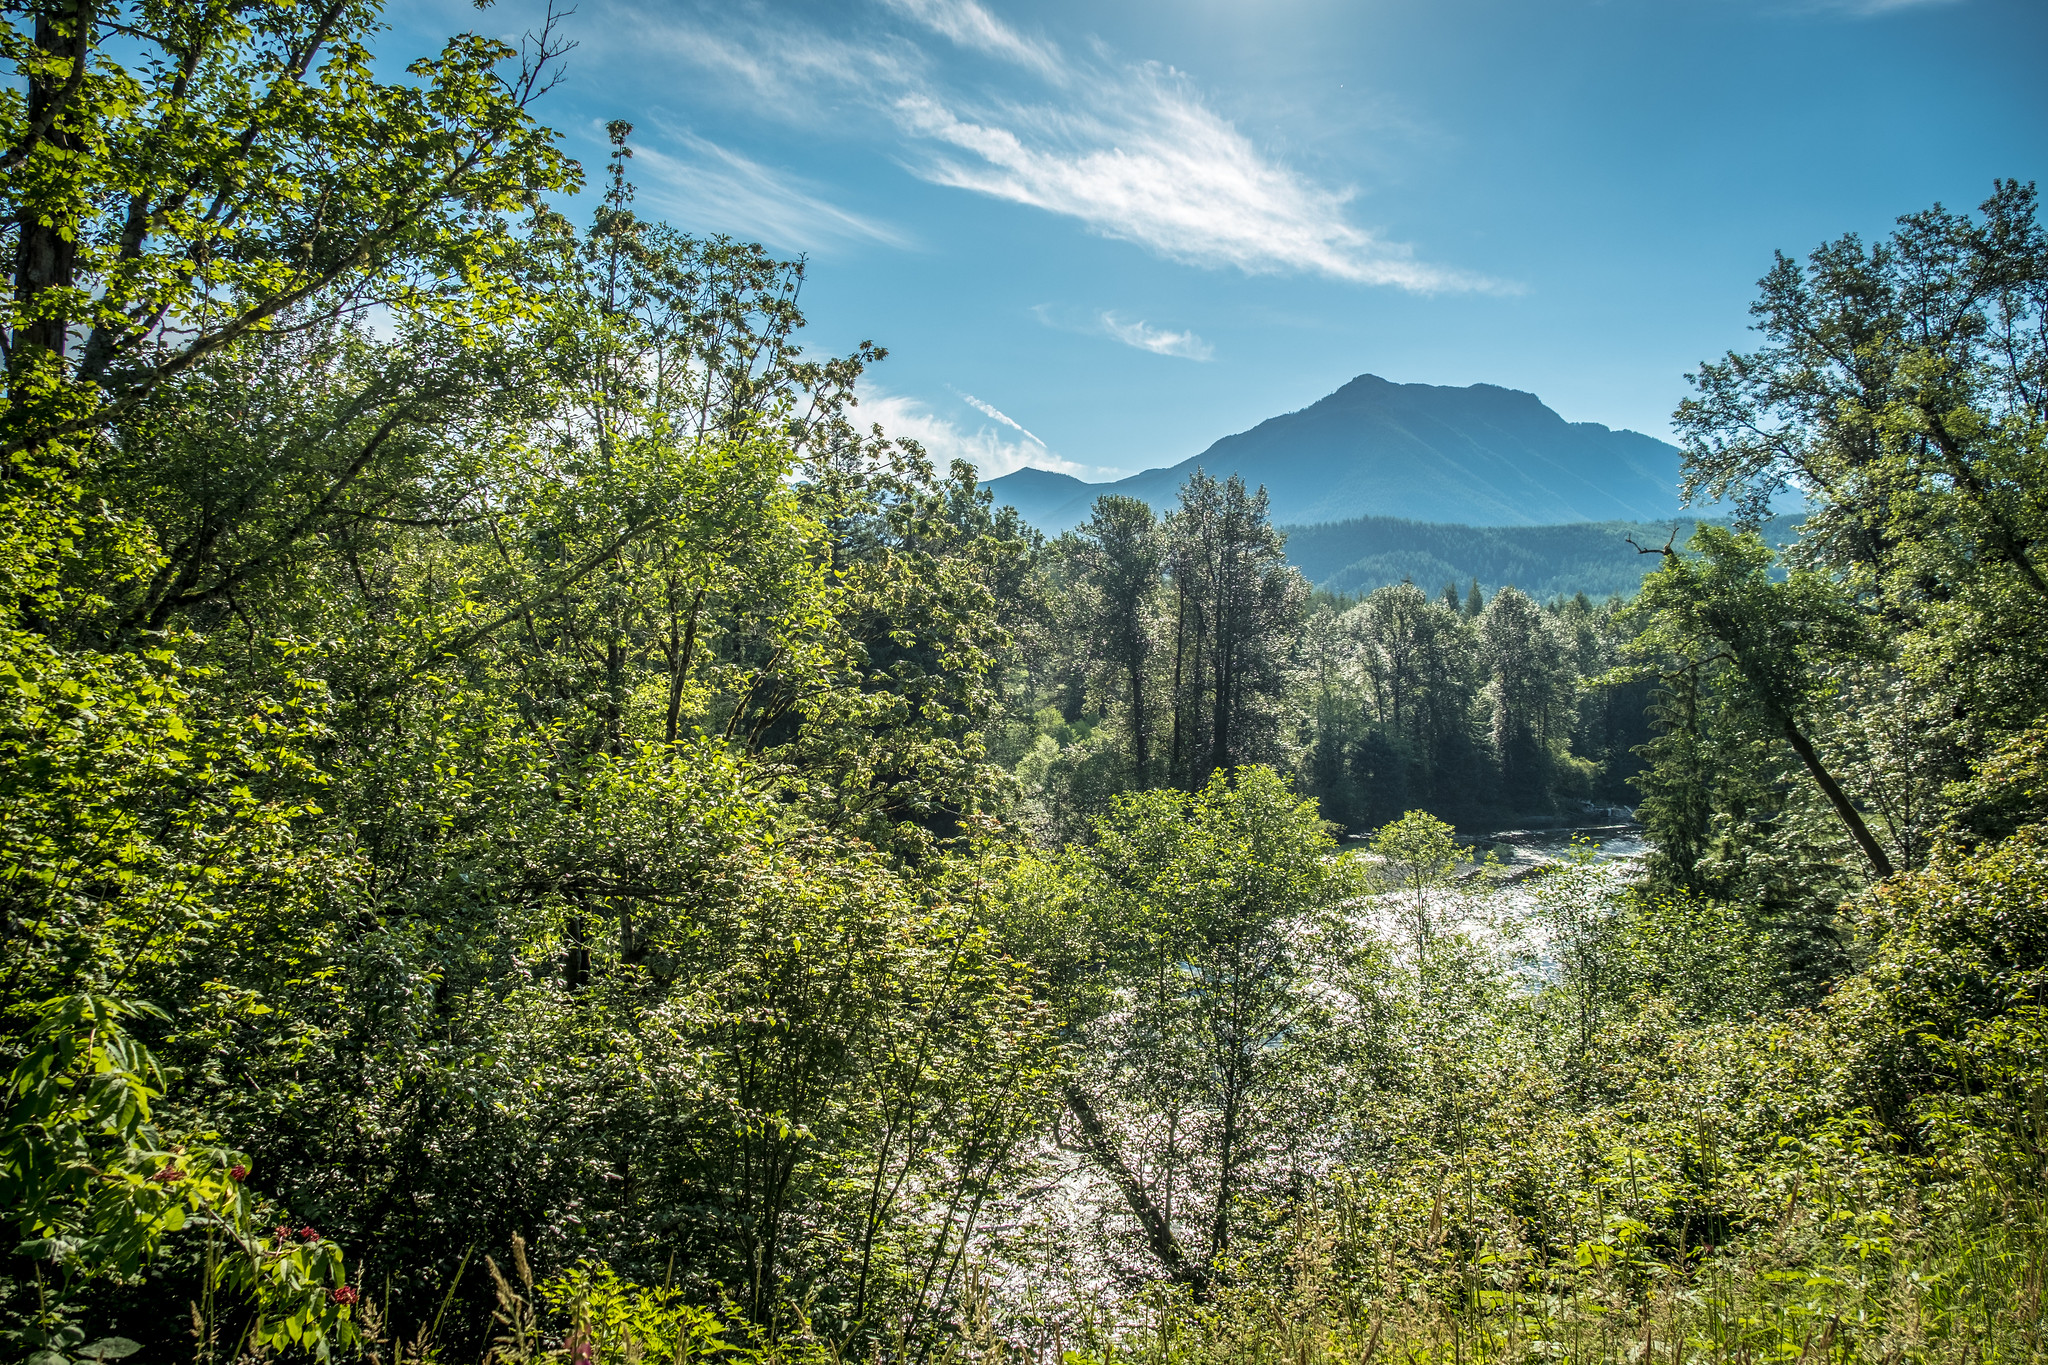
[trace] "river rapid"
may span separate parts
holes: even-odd
[[[1649,844],[1642,826],[1631,822],[1542,829],[1501,829],[1466,841],[1469,861],[1460,866],[1451,885],[1427,895],[1431,934],[1462,934],[1487,947],[1498,961],[1518,963],[1527,988],[1533,991],[1554,980],[1556,968],[1537,894],[1544,871],[1572,863],[1574,848],[1591,849],[1596,894],[1617,894],[1638,877]],[[1399,896],[1371,895],[1349,903],[1355,921],[1392,944],[1398,958],[1412,957],[1415,920]]]

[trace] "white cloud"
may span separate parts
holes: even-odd
[[[1177,331],[1155,328],[1142,320],[1124,322],[1112,312],[1102,312],[1099,319],[1103,332],[1128,346],[1158,354],[1204,361],[1213,359],[1213,347],[1191,331]]]
[[[902,44],[850,41],[795,23],[726,24],[720,29],[684,18],[665,20],[634,6],[608,5],[606,30],[641,52],[651,49],[747,87],[767,105],[792,101],[806,92],[898,87],[919,78],[925,62],[917,48]],[[807,102],[798,101],[795,111],[809,113]]]
[[[807,251],[841,241],[869,241],[900,247],[912,244],[906,235],[890,225],[838,207],[802,178],[772,169],[688,131],[658,124],[654,130],[668,150],[642,142],[634,147],[633,169],[641,174],[640,193],[672,215],[709,229]]]
[[[1323,183],[1265,152],[1200,94],[1186,75],[1156,64],[1122,64],[1098,44],[1079,57],[1018,33],[976,0],[878,0],[908,25],[896,33],[870,22],[842,35],[779,15],[771,22],[746,10],[700,10],[697,17],[631,26],[646,42],[703,71],[770,117],[843,135],[896,134],[908,169],[927,181],[1073,218],[1091,231],[1191,265],[1256,273],[1297,272],[1422,292],[1509,288],[1477,276],[1417,259],[1412,249],[1352,220],[1353,190]],[[942,81],[943,64],[919,45],[921,31],[1006,62],[1016,73],[1001,89],[983,83],[965,92]]]
[[[956,458],[969,460],[986,480],[1029,466],[1064,473],[1092,481],[1117,477],[1128,471],[1082,465],[1065,459],[1039,445],[1004,439],[998,430],[986,426],[970,431],[934,412],[920,399],[864,388],[855,417],[864,425],[870,422],[880,425],[889,436],[916,440],[940,468]]]
[[[954,390],[957,396],[970,406],[987,416],[1017,431],[1044,449],[1046,443],[1016,421],[992,405],[970,394]]]
[[[1026,39],[973,0],[883,0],[889,7],[960,46],[995,56],[1035,71],[1050,79],[1059,80],[1064,74],[1057,49],[1051,45]]]
[[[1097,93],[1090,107],[1070,111],[1010,106],[976,120],[961,117],[928,92],[909,92],[896,100],[895,113],[910,134],[966,152],[971,160],[936,154],[913,167],[925,179],[1076,218],[1101,235],[1135,242],[1171,259],[1206,266],[1231,266],[1250,273],[1299,271],[1420,291],[1489,287],[1486,281],[1416,261],[1407,247],[1386,242],[1347,218],[1348,192],[1327,189],[1263,155],[1233,124],[1206,106],[1176,73],[1150,66],[1127,70],[1116,84],[1090,83]]]

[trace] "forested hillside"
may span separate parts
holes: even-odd
[[[1658,566],[1626,600],[1397,582],[1359,598],[1317,591],[1287,562],[1262,489],[1196,475],[1165,510],[1110,496],[1055,540],[998,511],[973,472],[861,422],[853,391],[884,349],[802,350],[804,264],[636,211],[631,124],[611,122],[606,165],[578,167],[540,117],[565,37],[458,37],[400,72],[372,5],[35,5],[5,19],[6,386],[0,477],[0,868],[0,1346],[33,1365],[94,1361],[879,1362],[2020,1361],[2048,1354],[2048,1051],[2048,550],[2048,252],[2033,186],[2004,181],[1975,213],[1915,212],[1881,243],[1842,237],[1760,282],[1758,350],[1700,366],[1680,411],[1687,496],[1727,498],[1746,521],[1642,545]],[[1507,824],[1604,824],[1637,814],[1646,856],[1501,860],[1488,839]],[[1753,527],[1788,487],[1813,508],[1782,554]]]
[[[1344,521],[1283,528],[1289,560],[1315,585],[1335,593],[1360,593],[1406,581],[1423,584],[1480,582],[1486,591],[1512,585],[1540,600],[1585,593],[1597,600],[1610,596],[1633,597],[1643,577],[1657,565],[1640,550],[1686,540],[1698,524],[1697,518],[1678,518],[1662,523],[1620,522],[1578,522],[1550,526],[1494,527],[1409,521],[1385,517],[1365,517]],[[1785,533],[1785,521],[1776,519],[1766,533]]]

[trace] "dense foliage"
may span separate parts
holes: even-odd
[[[1542,605],[1516,589],[1445,586],[1434,597],[1411,582],[1380,588],[1361,599],[1314,593],[1286,563],[1260,493],[1197,473],[1163,522],[1139,500],[1105,496],[1085,525],[1040,549],[1027,582],[1002,712],[991,730],[991,748],[1025,783],[1023,815],[1047,843],[1081,840],[1118,791],[1157,785],[1198,789],[1213,772],[1256,762],[1289,773],[1321,802],[1324,816],[1352,829],[1377,825],[1419,805],[1471,823],[1541,820],[1629,802],[1636,746],[1649,738],[1646,684],[1595,685],[1620,664],[1632,631],[1621,622],[1619,598],[1597,606],[1581,595]]]
[[[1170,516],[1114,497],[1050,544],[992,509],[974,474],[859,424],[854,386],[881,348],[818,360],[799,349],[801,264],[640,218],[622,121],[587,224],[550,206],[582,180],[532,113],[563,47],[552,21],[520,50],[468,35],[387,80],[370,4],[198,7],[38,0],[6,11],[4,226],[15,264],[0,437],[0,1064],[9,1079],[0,1149],[0,1328],[9,1354],[47,1365],[136,1354],[579,1361],[1144,1357],[1662,1358],[2021,1359],[2041,1354],[2044,832],[2041,520],[2048,264],[2031,188],[2005,184],[1976,217],[1930,211],[1874,249],[1846,240],[1765,279],[1762,352],[1704,366],[1682,414],[1693,481],[1760,511],[1789,480],[1814,507],[1785,557],[1745,530],[1705,526],[1624,604],[1396,584],[1357,600],[1314,594],[1287,564],[1260,491],[1197,475]],[[1469,836],[1503,822],[1608,820],[1637,803],[1654,843],[1647,861],[1489,859]]]

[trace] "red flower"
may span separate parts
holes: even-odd
[[[186,1178],[186,1173],[175,1166],[166,1166],[153,1174],[150,1179],[156,1182],[168,1184],[179,1182]]]
[[[284,1225],[278,1225],[274,1230],[274,1234],[275,1240],[282,1241],[290,1239],[291,1235],[290,1229]]]
[[[359,1297],[358,1290],[353,1286],[345,1284],[332,1290],[330,1297],[336,1304],[353,1304],[357,1302]]]
[[[309,1226],[300,1227],[298,1235],[304,1241],[310,1242],[319,1240],[319,1235],[316,1230]]]
[[[229,1170],[228,1175],[231,1181],[239,1183],[246,1179],[250,1169],[244,1165],[236,1165]]]

